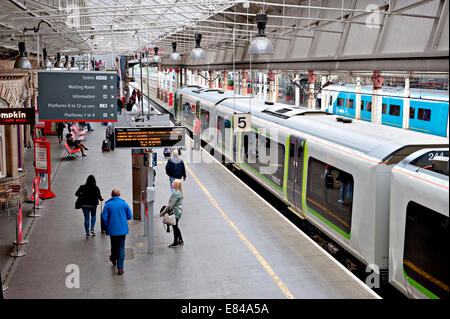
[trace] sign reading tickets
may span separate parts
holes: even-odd
[[[38,71],[38,80],[39,96],[38,100],[39,120],[42,121],[93,122],[98,121],[117,121],[117,93],[116,72],[82,71]]]
[[[0,108],[0,125],[13,125],[24,124],[28,125],[31,124],[35,124],[35,108]]]
[[[115,147],[130,147],[134,148],[145,147],[185,147],[185,127],[175,126],[177,127],[150,127],[128,128],[115,128]]]

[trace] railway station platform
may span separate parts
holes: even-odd
[[[101,151],[101,143],[105,136],[105,127],[95,123],[85,142],[87,156],[68,161],[62,160],[65,152],[63,144],[58,144],[56,135],[47,137],[51,143],[53,175],[52,189],[57,197],[43,201],[40,211],[41,217],[30,222],[25,231],[29,243],[23,246],[26,256],[19,258],[7,258],[1,270],[8,290],[4,294],[6,299],[39,298],[95,299],[124,298],[163,299],[283,299],[287,298],[308,299],[368,299],[379,298],[376,294],[273,208],[263,199],[203,150],[193,153],[190,149],[191,140],[187,137],[187,148],[181,153],[186,165],[187,178],[183,185],[184,194],[183,213],[179,224],[185,245],[175,248],[167,248],[173,238],[173,232],[167,233],[160,220],[159,208],[167,203],[170,195],[169,180],[165,173],[165,158],[159,149],[155,184],[157,191],[153,214],[154,222],[154,254],[148,254],[143,221],[129,220],[130,232],[126,239],[125,274],[120,276],[108,260],[110,245],[108,236],[100,232],[100,205],[97,210],[96,237],[85,238],[82,211],[74,209],[76,189],[85,182],[88,175],[93,174],[105,200],[109,199],[112,188],[119,188],[123,199],[132,207],[132,174],[130,149],[117,149],[105,153]],[[70,265],[78,265],[80,272],[80,288],[67,288]],[[124,111],[115,126],[125,126],[132,115]]]

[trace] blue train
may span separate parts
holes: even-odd
[[[439,136],[448,137],[449,109],[449,95],[448,91],[423,89],[416,89],[412,88],[410,91],[410,110],[409,129],[415,131]],[[322,91],[321,98],[326,98],[328,105],[328,111],[335,114],[347,117],[355,118],[356,85],[348,84],[338,85],[334,84],[328,86]],[[382,92],[382,124],[390,126],[403,128],[403,114],[404,88],[400,87],[383,87]],[[371,121],[372,97],[372,85],[364,85],[361,89],[361,120],[367,121]]]

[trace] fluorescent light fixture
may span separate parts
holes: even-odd
[[[32,69],[31,63],[29,61],[26,57],[25,48],[25,43],[23,42],[19,42],[19,56],[16,60],[14,66],[14,68],[23,69]]]
[[[257,37],[251,44],[249,51],[249,53],[254,55],[265,54],[273,54],[273,48],[271,43],[264,33],[265,28],[267,21],[267,15],[262,13],[256,15],[257,26],[258,28],[258,33]]]
[[[195,40],[196,44],[195,48],[191,51],[190,58],[193,59],[203,59],[205,58],[205,54],[204,50],[200,48],[200,46],[202,35],[198,33],[196,33],[195,36]]]
[[[172,42],[172,45],[173,51],[170,56],[170,60],[175,61],[180,61],[181,59],[180,53],[176,52],[177,43],[176,42]]]
[[[57,53],[57,60],[54,66],[56,68],[62,68],[60,69],[64,68],[64,65],[62,61],[61,62],[61,57],[60,53]]]
[[[155,56],[154,54],[152,61],[154,63],[160,63],[161,61],[161,59],[159,55],[158,54],[159,49],[158,47],[154,47]]]

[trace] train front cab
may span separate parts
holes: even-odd
[[[409,298],[449,299],[449,260],[448,245],[449,241],[448,222],[449,217],[448,164],[446,171],[433,171],[430,160],[437,155],[444,155],[448,158],[448,149],[430,149],[418,151],[402,161],[392,169],[391,180],[389,254],[389,282]]]

